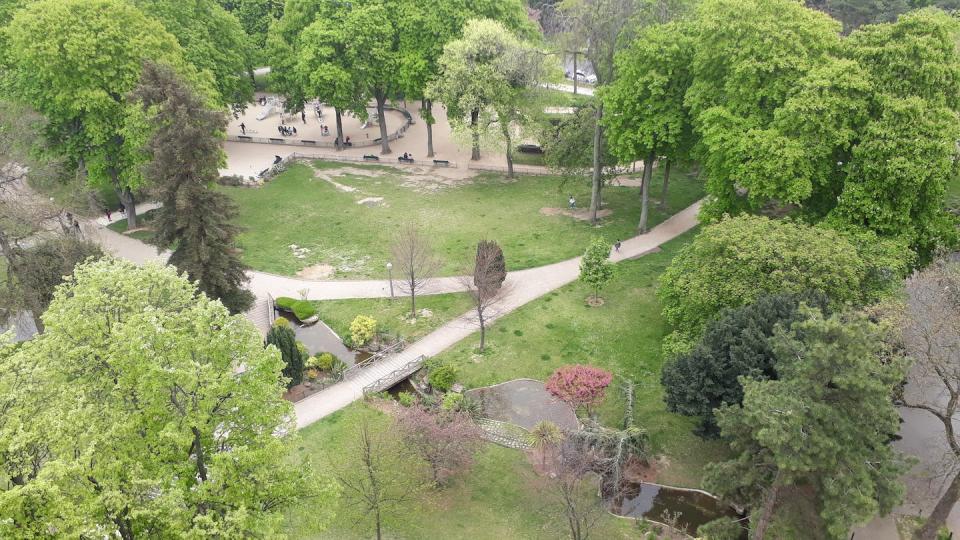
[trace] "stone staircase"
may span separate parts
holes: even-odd
[[[483,437],[490,442],[509,448],[524,450],[530,448],[532,444],[530,433],[525,429],[517,425],[487,418],[480,418],[476,422],[483,432]]]

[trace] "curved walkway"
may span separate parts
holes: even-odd
[[[473,334],[477,329],[474,312],[471,311],[444,325],[411,345],[401,352],[367,368],[357,377],[341,382],[294,404],[299,429],[309,425],[361,398],[364,386],[400,368],[422,355],[428,357],[435,355]],[[578,278],[580,257],[549,265],[510,273],[505,283],[508,293],[489,317],[490,322]],[[644,235],[635,237],[623,242],[619,253],[612,253],[611,260],[615,262],[643,255],[696,226],[700,203],[698,202],[676,214]]]

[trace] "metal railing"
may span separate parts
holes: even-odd
[[[405,348],[406,344],[405,340],[401,339],[388,347],[361,361],[348,368],[342,373],[341,380],[346,380],[360,373],[363,369],[372,365],[390,355],[401,351]]]
[[[363,387],[363,392],[364,396],[386,390],[401,380],[411,375],[420,369],[425,360],[425,355],[420,355],[415,359],[383,376]]]

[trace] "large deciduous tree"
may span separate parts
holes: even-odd
[[[726,219],[706,228],[675,257],[660,279],[658,294],[663,304],[663,314],[676,331],[664,344],[669,352],[687,352],[701,334],[705,325],[726,309],[750,304],[763,294],[817,291],[824,293],[834,307],[848,303],[861,304],[876,300],[889,291],[905,275],[909,259],[907,250],[894,249],[887,255],[875,247],[884,245],[866,238],[862,243],[849,241],[841,234],[823,227],[813,227],[794,221],[778,221],[756,216],[740,216]]]
[[[128,94],[137,85],[144,59],[165,63],[183,72],[188,72],[179,44],[161,25],[127,2],[120,0],[42,0],[30,4],[16,14],[4,31],[8,48],[4,56],[5,80],[10,90],[48,118],[50,140],[58,142],[58,149],[85,170],[92,185],[113,187],[125,207],[129,228],[136,228],[136,212],[133,192],[145,184],[140,169],[144,160],[140,148],[148,136],[150,127],[128,101]]]
[[[140,83],[132,96],[150,117],[154,129],[144,149],[150,160],[144,169],[144,174],[158,192],[161,200],[155,235],[159,249],[173,248],[169,262],[198,282],[198,288],[212,298],[220,300],[233,314],[248,310],[255,297],[243,287],[248,280],[245,266],[240,260],[235,243],[239,229],[230,222],[236,217],[236,207],[230,198],[215,188],[219,175],[218,167],[223,164],[222,137],[228,120],[222,111],[208,109],[202,98],[168,67],[147,63],[144,68]]]
[[[901,499],[903,489],[898,477],[909,467],[888,443],[898,429],[899,418],[890,396],[905,374],[906,363],[885,345],[883,330],[858,315],[824,317],[810,309],[805,320],[792,323],[791,331],[778,331],[772,342],[779,379],[762,381],[743,378],[743,405],[724,405],[716,413],[722,435],[729,441],[736,457],[728,461],[708,465],[705,483],[709,490],[735,503],[751,509],[752,538],[763,539],[784,487],[800,484],[812,484],[828,534],[833,538],[846,538],[851,526],[890,511]]]
[[[654,164],[659,156],[665,156],[664,197],[669,177],[669,163],[686,158],[692,139],[691,126],[684,103],[684,97],[691,83],[690,63],[693,52],[692,43],[687,25],[675,22],[670,24],[650,26],[640,33],[632,46],[617,56],[617,79],[602,94],[604,105],[609,113],[603,117],[611,150],[621,162],[632,163],[638,160],[643,160],[642,206],[638,229],[641,234],[647,232],[649,198]]]
[[[103,260],[78,266],[44,314],[45,332],[12,354],[0,353],[0,386],[17,392],[14,400],[6,400],[0,448],[34,453],[32,460],[4,458],[5,473],[20,480],[0,489],[0,536],[35,539],[51,535],[79,537],[105,535],[129,539],[145,537],[240,537],[280,535],[285,510],[310,499],[318,527],[330,514],[322,510],[337,496],[334,482],[317,476],[308,463],[297,463],[291,455],[297,445],[291,405],[282,398],[279,352],[263,348],[257,329],[240,316],[231,316],[222,305],[202,295],[170,266],[147,265],[139,268],[129,262]],[[30,394],[40,383],[56,399],[38,400]]]
[[[699,154],[707,179],[707,189],[711,196],[703,212],[711,218],[718,218],[726,212],[735,212],[766,201],[766,197],[779,196],[786,202],[797,202],[797,188],[755,193],[764,182],[775,185],[793,177],[789,174],[804,164],[802,150],[770,128],[776,110],[782,106],[804,75],[840,48],[839,25],[823,14],[810,10],[791,0],[706,0],[697,7],[694,50],[691,66],[692,82],[685,99],[701,142]],[[779,157],[779,170],[769,163],[771,154]],[[755,162],[763,164],[765,168],[750,169]],[[740,195],[744,189],[751,198],[746,200]],[[765,173],[773,175],[768,179],[762,178]],[[795,180],[809,183],[809,178]]]
[[[512,148],[513,144],[513,127],[525,124],[529,118],[529,97],[547,72],[543,54],[518,38],[502,24],[494,20],[482,19],[469,21],[461,38],[447,44],[439,61],[440,69],[439,77],[428,90],[427,96],[444,104],[448,112],[448,118],[454,128],[469,131],[473,145],[471,159],[479,159],[481,138],[491,126],[497,128],[505,144],[509,176],[513,174]]]
[[[617,52],[627,47],[638,29],[647,24],[668,22],[686,11],[688,2],[684,0],[658,0],[654,2],[644,2],[636,0],[563,0],[556,4],[561,30],[558,37],[566,49],[582,52],[594,71],[599,86],[612,84],[617,76],[615,61]],[[595,224],[600,206],[604,167],[612,165],[603,161],[604,133],[604,104],[601,100],[594,108],[595,117],[592,147],[592,187],[590,209],[591,223]]]
[[[216,93],[216,102],[221,105],[241,109],[253,99],[253,84],[247,73],[252,67],[249,39],[236,17],[222,8],[215,0],[137,0],[133,3],[141,8],[144,13],[160,21],[168,32],[177,38],[184,52],[184,56],[200,73],[210,77]]]

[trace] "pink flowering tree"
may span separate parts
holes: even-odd
[[[554,396],[567,403],[576,410],[582,406],[586,409],[587,414],[591,416],[593,408],[601,403],[604,397],[606,387],[612,382],[612,374],[605,370],[592,366],[576,364],[560,367],[548,378],[545,385],[547,390]]]
[[[434,484],[440,486],[445,485],[451,477],[470,468],[474,456],[482,445],[481,430],[466,413],[449,411],[433,412],[418,406],[400,408],[396,419],[400,435],[406,446],[420,456],[430,467]]]

